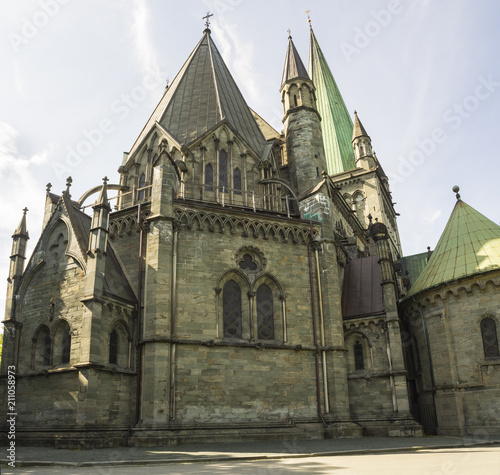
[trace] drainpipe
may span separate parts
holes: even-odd
[[[312,220],[310,223],[310,230],[311,238],[308,244],[308,257],[309,263],[310,285],[312,312],[313,332],[314,344],[316,348],[315,357],[316,392],[317,404],[317,409],[318,415],[322,422],[325,428],[327,428],[327,424],[322,413],[321,406],[320,378],[319,373],[319,357],[318,357],[320,349],[317,339],[316,317],[316,313],[314,293],[313,271],[312,266],[312,260],[311,247],[313,240]]]
[[[142,319],[142,312],[141,308],[142,298],[143,259],[144,250],[143,245],[143,239],[144,231],[141,219],[142,204],[138,204],[138,209],[137,222],[140,230],[139,255],[139,263],[138,284],[137,297],[138,301],[137,306],[136,338],[135,343],[137,366],[137,377],[136,400],[136,420],[134,425],[138,424],[140,419],[140,402],[142,375],[142,345],[140,342]]]
[[[396,392],[392,361],[392,355],[388,331],[388,326],[386,323],[384,330],[386,343],[388,362],[389,366],[390,380],[392,395],[393,409],[396,414],[398,412],[398,408]]]
[[[170,334],[171,338],[175,338],[176,299],[177,269],[177,253],[178,231],[175,221],[173,224],[173,244],[172,267],[171,308],[171,323]],[[170,368],[170,411],[169,416],[172,421],[175,417],[175,385],[176,363],[176,343],[171,343]]]
[[[325,345],[324,315],[323,311],[322,288],[320,268],[319,261],[319,255],[317,247],[315,247],[315,254],[317,275],[319,298],[320,325],[321,345],[324,349]],[[322,349],[322,359],[323,375],[324,389],[325,411],[327,413],[329,413],[328,389],[327,366],[326,355],[326,351]]]

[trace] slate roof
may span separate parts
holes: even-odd
[[[302,78],[310,80],[310,78],[306,69],[295,47],[290,35],[286,54],[281,87],[288,81],[298,78]]]
[[[317,107],[322,119],[321,125],[328,171],[330,175],[341,173],[356,168],[354,153],[352,146],[353,123],[337,85],[311,27],[310,38],[309,75],[315,85],[317,98]]]
[[[500,226],[490,220],[460,199],[458,199],[439,241],[429,261],[415,282],[411,287],[405,299],[424,291],[458,279],[500,269]]]
[[[343,319],[349,319],[380,314],[384,313],[384,308],[382,294],[382,280],[381,271],[377,256],[370,256],[362,258],[351,260],[347,265],[344,275],[342,297],[342,315]]]
[[[181,144],[186,146],[220,123],[225,120],[238,132],[256,154],[260,157],[264,151],[266,141],[249,108],[210,35],[210,30],[206,29],[203,36],[165,93],[130,151],[129,156],[137,149],[157,122]]]

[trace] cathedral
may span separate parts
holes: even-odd
[[[279,93],[283,109],[283,131],[278,132],[248,106],[216,46],[208,24],[200,40],[164,94],[128,153],[118,165],[119,180],[105,178],[80,197],[71,196],[71,177],[60,196],[47,187],[42,233],[30,258],[26,253],[28,234],[26,210],[14,234],[8,279],[0,389],[2,405],[8,407],[8,370],[15,367],[16,440],[24,444],[73,447],[147,446],[209,441],[388,436],[500,434],[500,360],[497,331],[500,320],[500,227],[466,204],[455,188],[456,203],[445,231],[433,252],[403,257],[389,181],[357,113],[349,113],[312,28],[307,69],[289,35]],[[0,428],[4,439],[9,430],[4,419]]]

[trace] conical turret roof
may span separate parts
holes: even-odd
[[[358,112],[354,111],[355,118],[354,119],[354,124],[353,129],[352,140],[362,136],[369,137],[366,131],[358,117],[357,113]]]
[[[300,78],[311,80],[304,65],[298,53],[292,40],[291,34],[289,36],[289,40],[286,55],[282,79],[281,88],[288,81],[293,79]]]
[[[19,224],[14,233],[12,237],[20,237],[22,236],[29,239],[29,235],[27,229],[26,215],[28,210],[26,207],[23,211],[23,215]]]
[[[317,102],[317,107],[322,119],[321,125],[328,170],[329,174],[336,174],[356,168],[354,153],[352,146],[353,123],[334,78],[311,28],[310,37],[309,74],[316,88]]]
[[[500,226],[493,222],[460,199],[458,199],[442,235],[429,261],[407,294],[406,298],[410,297],[423,291],[458,279],[483,273],[500,268]]]
[[[218,124],[225,120],[237,131],[259,157],[266,146],[266,141],[237,85],[222,58],[210,35],[210,30],[206,29],[201,39],[162,98],[131,150],[129,155],[133,153],[157,121],[181,144],[187,146]]]

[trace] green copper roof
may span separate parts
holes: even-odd
[[[356,168],[354,153],[352,146],[353,123],[337,85],[311,28],[310,39],[309,74],[316,88],[317,100],[317,107],[322,119],[321,124],[328,170],[329,174],[336,174]]]
[[[435,287],[450,281],[500,268],[500,227],[480,213],[459,199],[454,208],[443,233],[428,263],[408,292],[406,298],[428,289]]]

